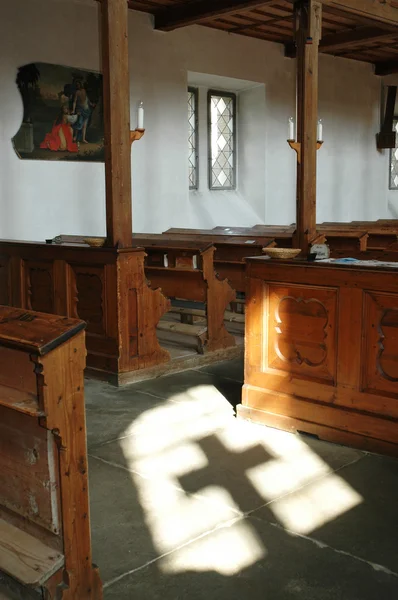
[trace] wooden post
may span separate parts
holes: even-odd
[[[295,9],[296,38],[297,52],[297,140],[300,145],[300,160],[297,164],[297,184],[296,233],[294,243],[295,247],[299,247],[306,253],[310,243],[316,235],[316,166],[317,142],[318,90],[318,48],[321,35],[322,7],[320,0],[295,0]]]
[[[131,163],[130,128],[130,106],[128,52],[128,6],[126,0],[102,0],[101,5],[102,37],[102,55],[104,111],[106,203],[107,241],[108,245],[120,248],[131,247],[132,243]]]

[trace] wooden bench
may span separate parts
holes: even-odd
[[[353,252],[366,251],[367,245],[368,235],[366,231],[349,229],[345,230],[334,230],[326,229],[321,232],[325,238],[326,244],[330,247],[331,256],[334,256],[334,253],[339,253],[343,252],[348,253]]]
[[[213,245],[206,242],[198,242],[191,240],[177,240],[165,235],[157,235],[133,234],[133,241],[144,247],[147,255],[145,261],[145,272],[150,283],[155,287],[161,289],[164,294],[170,298],[176,298],[205,303],[207,324],[205,335],[197,330],[191,330],[198,339],[198,348],[202,351],[213,351],[223,349],[235,345],[235,339],[226,329],[224,323],[224,314],[228,304],[235,299],[235,292],[226,280],[220,279],[214,269],[214,257],[215,249]],[[175,324],[173,330],[187,336],[190,325],[182,324]],[[164,331],[166,326],[170,330],[170,326],[161,325]]]
[[[198,309],[181,307],[174,307],[172,306],[169,312],[178,314],[181,318],[181,323],[194,323],[194,318],[201,320],[206,318],[206,311],[202,309]],[[227,321],[237,323],[244,323],[244,315],[233,311],[226,310],[224,314],[224,321]]]
[[[117,383],[125,373],[170,361],[170,354],[159,345],[156,329],[157,323],[169,307],[169,302],[159,290],[151,289],[147,284],[144,269],[144,248],[123,249],[90,247],[83,242],[84,236],[59,236],[60,243],[54,244],[34,242],[0,241],[0,303],[21,308],[82,319],[87,322],[87,369],[90,374]]]
[[[273,237],[267,237],[258,235],[235,235],[224,234],[218,235],[209,230],[177,229],[171,228],[162,235],[181,240],[194,240],[201,243],[205,242],[213,244],[215,248],[214,261],[215,268],[221,278],[227,278],[234,290],[245,293],[245,258],[249,256],[261,256],[265,247],[274,247],[276,243]]]
[[[97,568],[92,565],[90,529],[83,370],[86,358],[84,326],[82,321],[1,306],[0,311],[0,570],[26,588],[45,589],[47,600],[102,600],[102,586]]]
[[[226,239],[239,239],[250,240],[261,238],[265,238],[272,241],[272,243],[282,247],[291,247],[293,234],[294,230],[288,227],[268,226],[262,226],[262,229],[255,230],[255,228],[246,228],[242,227],[238,228],[218,227],[211,230],[203,229],[195,229],[171,228],[163,233],[167,235],[173,234],[201,236],[199,235],[212,236],[221,236]]]
[[[367,250],[380,250],[387,249],[397,243],[398,227],[384,226],[376,222],[371,222],[355,221],[350,223],[336,223],[331,226],[331,224],[324,223],[317,226],[318,231],[323,232],[333,229],[335,231],[340,231],[342,232],[360,230],[368,234],[367,243]]]

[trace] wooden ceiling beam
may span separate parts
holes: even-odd
[[[398,0],[385,0],[382,2],[379,0],[322,0],[322,2],[326,7],[330,6],[338,9],[343,12],[362,17],[366,17],[371,19],[389,24],[398,25]]]
[[[278,0],[197,0],[193,2],[180,4],[163,9],[155,13],[155,29],[164,31],[168,31],[194,24],[198,24],[209,19],[249,10],[255,7],[266,6],[277,3]]]
[[[340,32],[335,34],[328,35],[323,38],[320,43],[320,52],[328,52],[344,50],[361,44],[364,42],[375,42],[381,40],[387,40],[390,38],[398,37],[398,28],[395,27],[386,29],[382,27],[375,26],[371,27],[360,27],[353,30]]]
[[[379,62],[375,63],[375,74],[380,76],[384,76],[392,74],[398,73],[398,60],[394,60],[392,61]]]

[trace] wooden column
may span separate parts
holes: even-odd
[[[320,0],[295,0],[295,15],[297,58],[297,140],[300,145],[300,159],[297,164],[296,231],[294,245],[307,252],[309,244],[316,236],[316,174],[317,140],[318,96],[318,48],[321,35],[322,7]]]
[[[130,128],[130,105],[128,51],[128,6],[126,0],[101,0],[102,39],[102,61],[103,77],[105,156],[106,202],[107,243],[112,246],[120,248],[131,247],[132,243],[131,163]]]

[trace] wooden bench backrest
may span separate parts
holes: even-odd
[[[54,534],[60,534],[61,530],[58,493],[59,484],[58,451],[53,435],[45,429],[38,426],[37,421],[28,415],[0,406],[0,503],[1,507],[21,518],[18,525],[23,526],[27,520]],[[57,544],[54,539],[54,545],[60,549],[62,545],[59,539]]]

